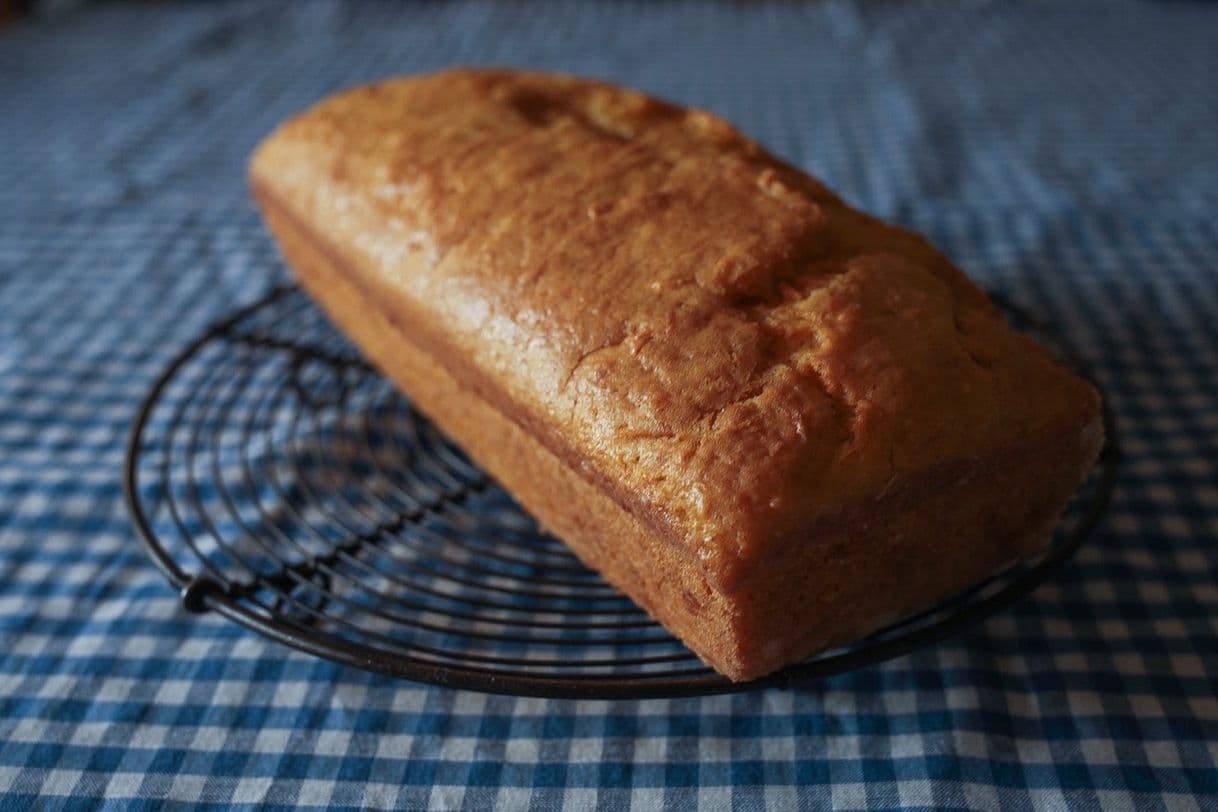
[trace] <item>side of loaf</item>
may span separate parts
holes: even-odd
[[[715,117],[597,82],[515,71],[458,70],[348,90],[284,124],[260,146],[250,167],[254,194],[291,268],[329,315],[410,398],[546,526],[720,671],[733,679],[751,679],[925,606],[1044,546],[1057,516],[1092,464],[1102,441],[1098,395],[1006,324],[983,293],[921,238],[861,214]]]

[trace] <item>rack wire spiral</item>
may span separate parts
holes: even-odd
[[[389,382],[371,369],[296,288],[285,285],[212,327],[178,355],[154,385],[134,422],[126,458],[125,487],[128,506],[144,546],[192,612],[214,611],[290,646],[341,662],[417,681],[492,692],[559,697],[645,698],[709,694],[814,679],[889,659],[962,630],[1028,593],[1074,552],[1104,512],[1113,486],[1118,458],[1115,421],[1104,403],[1108,444],[1089,482],[1071,508],[1048,553],[849,647],[825,653],[755,683],[735,684],[716,674],[629,600],[580,563],[560,542],[540,532],[509,496],[436,431]],[[1033,323],[1009,304],[1000,302],[1019,325],[1036,330]],[[1058,344],[1059,355],[1085,375],[1082,365]]]

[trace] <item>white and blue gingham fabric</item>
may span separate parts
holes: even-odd
[[[827,2],[809,4],[202,3],[80,6],[0,31],[0,792],[0,807],[147,803],[502,809],[743,808],[1218,809],[1218,6],[1196,3]],[[718,112],[870,211],[923,230],[983,284],[1039,315],[1078,349],[1110,393],[1123,433],[1125,460],[1109,518],[1070,564],[1030,597],[960,638],[804,689],[669,701],[558,701],[482,695],[403,683],[294,653],[214,616],[190,616],[138,546],[120,498],[124,438],[141,396],[169,359],[208,324],[286,277],[245,193],[244,162],[254,143],[280,119],[342,85],[456,63],[520,64],[603,76]]]

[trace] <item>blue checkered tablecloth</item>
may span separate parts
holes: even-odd
[[[192,3],[56,7],[0,33],[0,792],[0,808],[22,808],[32,801],[149,802],[484,809],[897,807],[1218,809],[1218,48],[1218,7],[1199,3],[825,2],[812,4]],[[277,121],[337,87],[455,63],[519,64],[601,75],[720,113],[869,210],[923,230],[982,283],[1041,316],[1081,351],[1110,393],[1123,430],[1125,462],[1108,520],[1072,563],[1030,597],[967,634],[900,659],[799,689],[669,701],[562,701],[491,696],[401,683],[292,652],[214,616],[190,616],[138,546],[120,497],[123,441],[139,400],[168,359],[210,322],[286,278],[245,193],[244,162],[251,148]]]

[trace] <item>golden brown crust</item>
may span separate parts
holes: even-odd
[[[976,562],[903,597],[924,603],[1012,558],[1002,540],[1027,535],[1058,512],[1098,448],[1098,400],[1094,391],[1005,324],[983,294],[922,239],[851,210],[814,180],[781,163],[713,116],[672,106],[606,85],[565,77],[504,71],[452,71],[428,77],[391,81],[336,96],[281,127],[256,153],[251,176],[267,211],[274,209],[281,243],[288,228],[308,235],[363,306],[397,325],[392,331],[537,446],[527,457],[549,455],[559,468],[617,506],[635,525],[622,547],[665,544],[685,580],[700,580],[720,606],[718,633],[734,639],[718,654],[701,639],[694,649],[733,677],[780,664],[746,636],[772,632],[754,593],[775,578],[775,562],[821,567],[833,545],[854,535],[861,561],[882,542],[865,528],[880,525],[905,536],[912,556],[934,523],[927,510],[955,483],[995,475],[997,461],[1017,460],[1019,495],[989,493],[977,485],[959,514],[977,513]],[[798,642],[769,647],[787,658],[903,608],[879,603]],[[671,626],[678,623],[656,607],[662,587],[617,583]],[[485,464],[495,445],[460,429],[452,433]],[[411,393],[416,389],[385,348],[371,356]],[[984,539],[980,526],[1014,510],[1021,520]],[[575,549],[600,567],[611,557],[582,540]],[[603,548],[611,538],[609,519],[584,535]],[[560,532],[560,518],[523,500]],[[332,283],[313,292],[326,305]],[[356,334],[349,313],[335,320]],[[515,475],[493,470],[511,489]]]
[[[408,330],[369,302],[322,243],[266,197],[262,208],[281,248],[307,291],[320,301],[331,319],[358,343],[373,362],[411,393],[412,403],[452,437],[461,437],[466,450],[552,531],[561,537],[582,559],[637,601],[712,664],[728,673],[742,673],[735,635],[724,632],[724,622],[733,614],[726,597],[711,590],[700,567],[686,560],[680,549],[657,537],[613,500],[578,475],[540,443],[471,390],[458,383],[446,368],[414,343]]]

